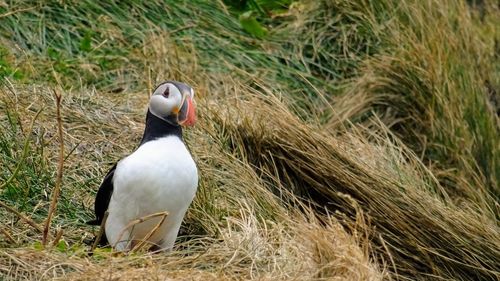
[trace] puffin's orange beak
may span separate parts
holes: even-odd
[[[192,126],[194,125],[196,121],[195,106],[190,96],[186,96],[178,115],[178,123],[183,126]]]

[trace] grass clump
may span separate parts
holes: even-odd
[[[38,235],[34,235],[30,238],[24,236],[30,227],[10,218],[9,229],[18,240],[20,247],[6,247],[0,256],[2,260],[0,270],[6,279],[26,279],[42,275],[47,268],[54,267],[54,271],[47,272],[46,278],[65,278],[73,280],[84,280],[111,276],[115,278],[145,278],[150,275],[159,278],[177,278],[187,273],[213,280],[242,278],[247,279],[283,279],[296,278],[319,279],[337,278],[357,280],[381,280],[385,274],[376,265],[367,253],[368,242],[364,236],[350,234],[332,217],[319,220],[307,205],[301,206],[302,212],[289,207],[282,201],[303,204],[284,188],[280,198],[273,194],[249,162],[237,158],[226,150],[225,135],[214,135],[216,122],[210,109],[220,112],[226,105],[211,107],[209,100],[201,99],[199,105],[201,120],[197,130],[187,133],[186,139],[196,158],[202,177],[197,197],[186,218],[181,237],[175,251],[168,255],[150,255],[140,254],[114,258],[110,253],[99,251],[92,257],[88,257],[85,252],[88,248],[81,241],[92,236],[92,230],[80,223],[90,218],[93,194],[99,179],[98,174],[104,173],[108,167],[101,154],[117,158],[133,149],[143,127],[143,107],[147,101],[145,93],[128,100],[121,100],[115,104],[91,91],[79,91],[74,93],[66,92],[62,104],[66,147],[79,146],[66,158],[61,203],[82,202],[75,219],[66,218],[68,211],[61,207],[53,220],[64,229],[64,246],[42,251],[36,242]],[[37,96],[30,99],[32,91],[14,89],[19,98],[19,109],[32,103],[41,104],[52,100],[51,92],[42,88]],[[53,155],[49,164],[55,167],[58,143],[51,143],[46,148]],[[43,127],[49,133],[56,133],[55,123],[47,122],[36,123],[35,128]],[[131,112],[119,110],[127,101],[140,105]],[[40,119],[54,117],[55,109],[48,107]],[[121,143],[114,146],[103,144],[107,138]],[[45,211],[48,207],[49,198],[38,203]],[[20,259],[30,267],[18,268],[16,264]],[[29,118],[28,113],[20,118]],[[64,261],[65,266],[59,266]]]
[[[375,95],[374,101],[365,110],[372,108],[380,113],[383,119],[417,154],[422,155],[428,166],[437,168],[437,178],[448,188],[448,192],[458,198],[470,197],[495,215],[499,197],[498,181],[499,181],[498,118],[491,109],[485,82],[496,76],[489,62],[495,58],[491,48],[495,41],[485,40],[475,33],[481,28],[474,25],[474,18],[466,4],[459,1],[448,1],[445,10],[431,1],[424,3],[425,9],[420,8],[421,2],[413,3],[409,1],[399,5],[399,12],[394,15],[400,17],[401,25],[390,29],[394,46],[390,47],[388,53],[368,59],[362,73],[347,94],[366,92],[366,95]],[[479,47],[473,42],[483,42],[487,46]],[[491,12],[498,15],[498,9]]]
[[[345,218],[347,225],[356,225],[356,219],[360,214],[368,214],[371,225],[367,229],[377,253],[383,255],[386,262],[392,259],[397,261],[392,269],[402,276],[425,278],[429,276],[441,276],[447,278],[464,280],[493,278],[499,269],[496,260],[499,254],[497,246],[500,242],[496,234],[498,230],[495,220],[471,208],[456,205],[447,197],[444,189],[414,155],[383,137],[371,134],[369,139],[350,133],[335,137],[315,131],[315,129],[303,124],[281,106],[273,104],[267,108],[265,103],[259,100],[240,104],[241,109],[235,112],[242,117],[232,116],[227,118],[239,120],[224,127],[224,131],[243,159],[248,159],[260,171],[275,175],[272,186],[283,185],[307,200],[316,201],[320,212],[339,213],[339,219]],[[260,109],[246,114],[246,108]]]
[[[252,17],[269,32],[260,38],[244,28],[239,21],[241,11],[220,2],[197,1],[185,2],[154,1],[97,3],[89,1],[33,3],[18,1],[0,4],[0,37],[6,51],[1,65],[9,65],[0,89],[0,148],[1,182],[0,199],[40,223],[46,217],[57,161],[55,110],[51,87],[63,86],[62,116],[66,154],[60,204],[53,222],[64,230],[63,240],[50,250],[40,250],[40,235],[16,217],[2,209],[0,272],[5,279],[60,278],[79,280],[106,278],[138,279],[191,277],[200,279],[415,280],[495,280],[499,278],[500,241],[498,235],[499,131],[496,98],[499,91],[498,28],[499,10],[493,1],[481,1],[480,5],[461,0],[429,1],[370,1],[295,1],[284,11],[270,15],[261,1],[252,1]],[[142,133],[145,108],[152,86],[165,79],[177,79],[193,85],[197,93],[199,124],[184,137],[199,167],[200,183],[198,194],[186,217],[175,251],[167,255],[134,254],[117,257],[101,248],[90,258],[83,243],[97,231],[82,224],[92,216],[93,197],[100,181],[110,165],[134,149]],[[42,108],[31,131],[26,128]],[[18,71],[25,76],[19,80],[14,76]]]

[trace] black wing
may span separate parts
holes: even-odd
[[[96,219],[91,221],[87,222],[87,224],[92,225],[100,225],[103,219],[105,212],[107,211],[110,199],[113,192],[113,178],[114,174],[117,164],[114,164],[105,177],[102,182],[97,193],[95,201],[95,205],[94,207]]]

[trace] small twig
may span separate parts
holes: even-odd
[[[0,18],[7,17],[12,15],[16,13],[23,12],[35,9],[37,7],[28,7],[30,8],[25,8],[12,11],[2,14],[0,14]]]
[[[23,147],[23,151],[20,159],[16,167],[9,178],[3,183],[0,186],[0,190],[7,186],[16,176],[25,160],[27,157],[29,145],[29,139],[30,141],[29,135],[27,135]],[[31,122],[29,130],[30,134],[32,132],[35,121],[38,117],[41,112],[42,112],[43,108],[36,113]]]
[[[49,231],[52,218],[56,209],[57,204],[61,186],[63,170],[64,158],[64,146],[63,133],[61,113],[60,112],[62,95],[57,91],[53,89],[56,100],[56,115],[58,127],[59,143],[59,158],[57,172],[57,176],[55,186],[53,191],[51,203],[45,225],[43,233],[42,245],[46,246],[47,242],[47,238]]]
[[[103,234],[104,234],[105,224],[107,220],[109,213],[107,210],[104,215],[101,223],[99,232],[95,239],[94,243],[93,244],[90,251],[92,253],[95,249],[100,241]]]
[[[168,31],[169,35],[176,33],[183,30],[192,28],[197,26],[197,25],[193,23],[189,23],[191,24],[188,24],[184,26],[178,28],[171,31]]]
[[[160,221],[136,246],[131,249],[131,251],[137,250],[137,251],[141,249],[144,245],[156,232],[161,226],[164,222],[167,216],[168,216],[168,212],[164,212],[162,215],[162,219]]]
[[[148,67],[148,86],[147,99],[145,100],[149,100],[151,95],[153,94],[152,91],[153,91],[152,86],[151,69],[152,68]]]
[[[130,228],[136,225],[137,224],[141,223],[155,217],[164,216],[164,217],[168,216],[168,212],[160,212],[152,214],[151,214],[132,221],[128,223],[120,233],[116,242],[113,246],[114,249],[118,243],[123,242],[121,239],[124,233]]]
[[[9,211],[9,212],[13,213],[17,216],[22,220],[27,223],[33,227],[38,231],[41,233],[43,233],[43,228],[31,219],[27,217],[18,211],[2,202],[1,200],[0,203],[0,207],[2,207]]]
[[[7,230],[2,227],[0,228],[0,232],[2,232],[7,239],[8,240],[13,244],[17,244],[13,237],[10,234]]]
[[[16,264],[20,266],[20,268],[28,268],[31,266],[27,264],[28,263],[22,260],[14,254],[11,254],[6,251],[4,251],[3,250],[2,255],[4,255],[11,259],[8,261],[11,261]]]
[[[56,235],[53,242],[52,243],[52,247],[58,246],[57,245],[60,240],[62,236],[64,231],[62,230],[64,229],[59,228],[57,231]]]

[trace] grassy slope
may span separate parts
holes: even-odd
[[[75,280],[87,277],[70,273],[86,271],[88,279],[110,275],[136,277],[157,276],[236,279],[344,278],[357,280],[395,278],[495,279],[499,275],[500,241],[498,237],[499,125],[493,100],[500,84],[498,53],[499,11],[491,1],[476,9],[459,0],[435,1],[335,1],[300,1],[294,4],[285,18],[270,21],[277,25],[268,39],[256,40],[244,32],[226,6],[195,1],[166,5],[160,1],[123,4],[96,4],[92,1],[32,4],[27,2],[0,3],[1,73],[7,76],[1,89],[0,144],[3,182],[11,176],[22,155],[24,140],[29,140],[28,155],[15,176],[4,188],[0,198],[40,222],[45,218],[57,154],[53,101],[48,85],[59,84],[66,88],[63,106],[66,149],[71,152],[65,164],[64,187],[56,223],[64,229],[68,250],[61,244],[58,251],[35,251],[38,234],[6,213],[2,228],[10,233],[17,245],[5,240],[0,272],[12,278],[29,278],[56,266],[51,276],[70,274]],[[92,231],[81,224],[91,216],[92,196],[107,166],[132,150],[139,137],[148,90],[157,82],[167,77],[187,81],[197,88],[201,122],[195,130],[187,133],[187,141],[199,165],[201,177],[200,191],[186,219],[179,248],[172,256],[137,256],[113,258],[105,251],[86,259],[82,242]],[[28,131],[30,119],[43,107],[32,132]],[[69,257],[68,267],[56,265]]]

